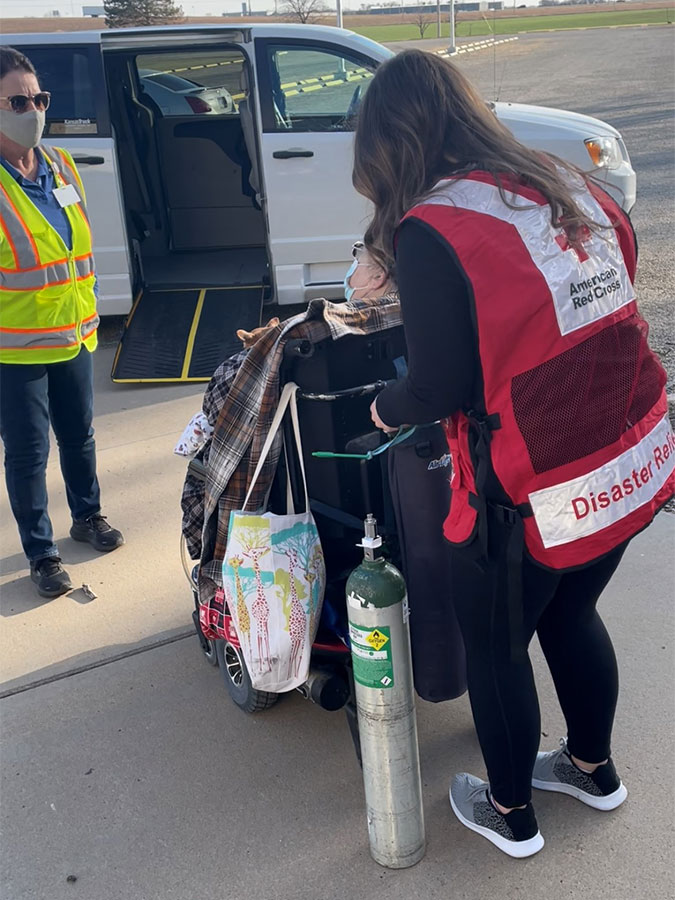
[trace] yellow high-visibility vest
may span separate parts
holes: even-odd
[[[49,223],[5,167],[0,165],[0,362],[24,364],[60,362],[77,356],[83,344],[92,352],[97,346],[98,317],[94,289],[95,273],[91,234],[83,186],[71,155],[64,149],[41,147],[35,152],[42,152],[55,177],[57,186],[73,185],[81,201],[65,208],[72,234],[72,250],[68,248],[58,233]]]

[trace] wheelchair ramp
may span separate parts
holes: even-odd
[[[179,290],[151,290],[143,292],[137,299],[128,318],[113,365],[112,380],[118,383],[208,381],[219,364],[226,358],[242,348],[241,342],[236,338],[236,330],[242,328],[249,330],[260,325],[263,289],[261,284],[225,288],[206,288]]]

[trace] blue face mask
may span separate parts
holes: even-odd
[[[355,288],[351,287],[349,283],[349,280],[359,264],[357,259],[354,259],[344,278],[344,293],[347,301],[351,300],[355,292]]]

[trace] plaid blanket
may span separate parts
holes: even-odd
[[[188,471],[185,479],[181,498],[182,518],[182,531],[186,541],[191,560],[201,558],[202,534],[204,519],[204,482],[194,476]],[[237,374],[248,354],[249,350],[243,350],[228,358],[218,367],[207,386],[202,403],[202,410],[212,428],[215,428],[218,416],[234,383]],[[210,438],[201,450],[196,453],[195,458],[208,465],[211,446]]]
[[[314,343],[327,338],[335,340],[350,334],[369,334],[400,325],[401,319],[398,295],[391,293],[380,299],[334,303],[321,299],[311,301],[306,311],[283,322],[261,337],[254,347],[227,360],[219,367],[207,389],[204,400],[204,412],[214,428],[212,438],[201,454],[207,466],[206,484],[194,483],[188,475],[183,495],[184,531],[193,558],[200,558],[199,583],[200,603],[208,604],[221,582],[221,567],[226,548],[229,515],[232,510],[241,509],[279,398],[281,367],[285,344],[292,339],[307,339]],[[249,509],[258,510],[264,502],[275,474],[281,449],[281,436],[279,434],[264,465],[249,502]],[[201,536],[196,538],[201,524]]]

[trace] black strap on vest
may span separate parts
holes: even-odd
[[[484,558],[488,560],[488,532],[486,486],[491,464],[490,445],[492,437],[492,432],[501,428],[501,422],[498,414],[487,416],[483,416],[471,409],[466,414],[475,439],[472,445],[472,450],[475,457],[475,479],[476,493],[469,496],[469,502],[477,512],[478,535]]]
[[[501,428],[500,415],[481,416],[470,410],[467,415],[474,436],[473,451],[475,458],[475,479],[476,493],[469,494],[469,503],[477,512],[478,539],[486,564],[490,564],[489,531],[489,521],[492,520],[503,533],[503,540],[496,541],[500,551],[494,589],[500,591],[505,581],[508,612],[511,659],[515,662],[522,662],[528,657],[524,631],[522,569],[525,547],[524,518],[533,514],[529,503],[512,506],[495,503],[487,500],[486,492],[488,477],[492,465],[490,450],[492,432]]]
[[[511,660],[515,662],[522,662],[527,656],[524,631],[522,568],[525,547],[523,518],[517,509],[490,503],[490,510],[494,513],[499,524],[505,531],[505,543],[504,556],[499,559],[497,590],[500,589],[505,581],[508,610]],[[503,541],[499,541],[500,548]]]

